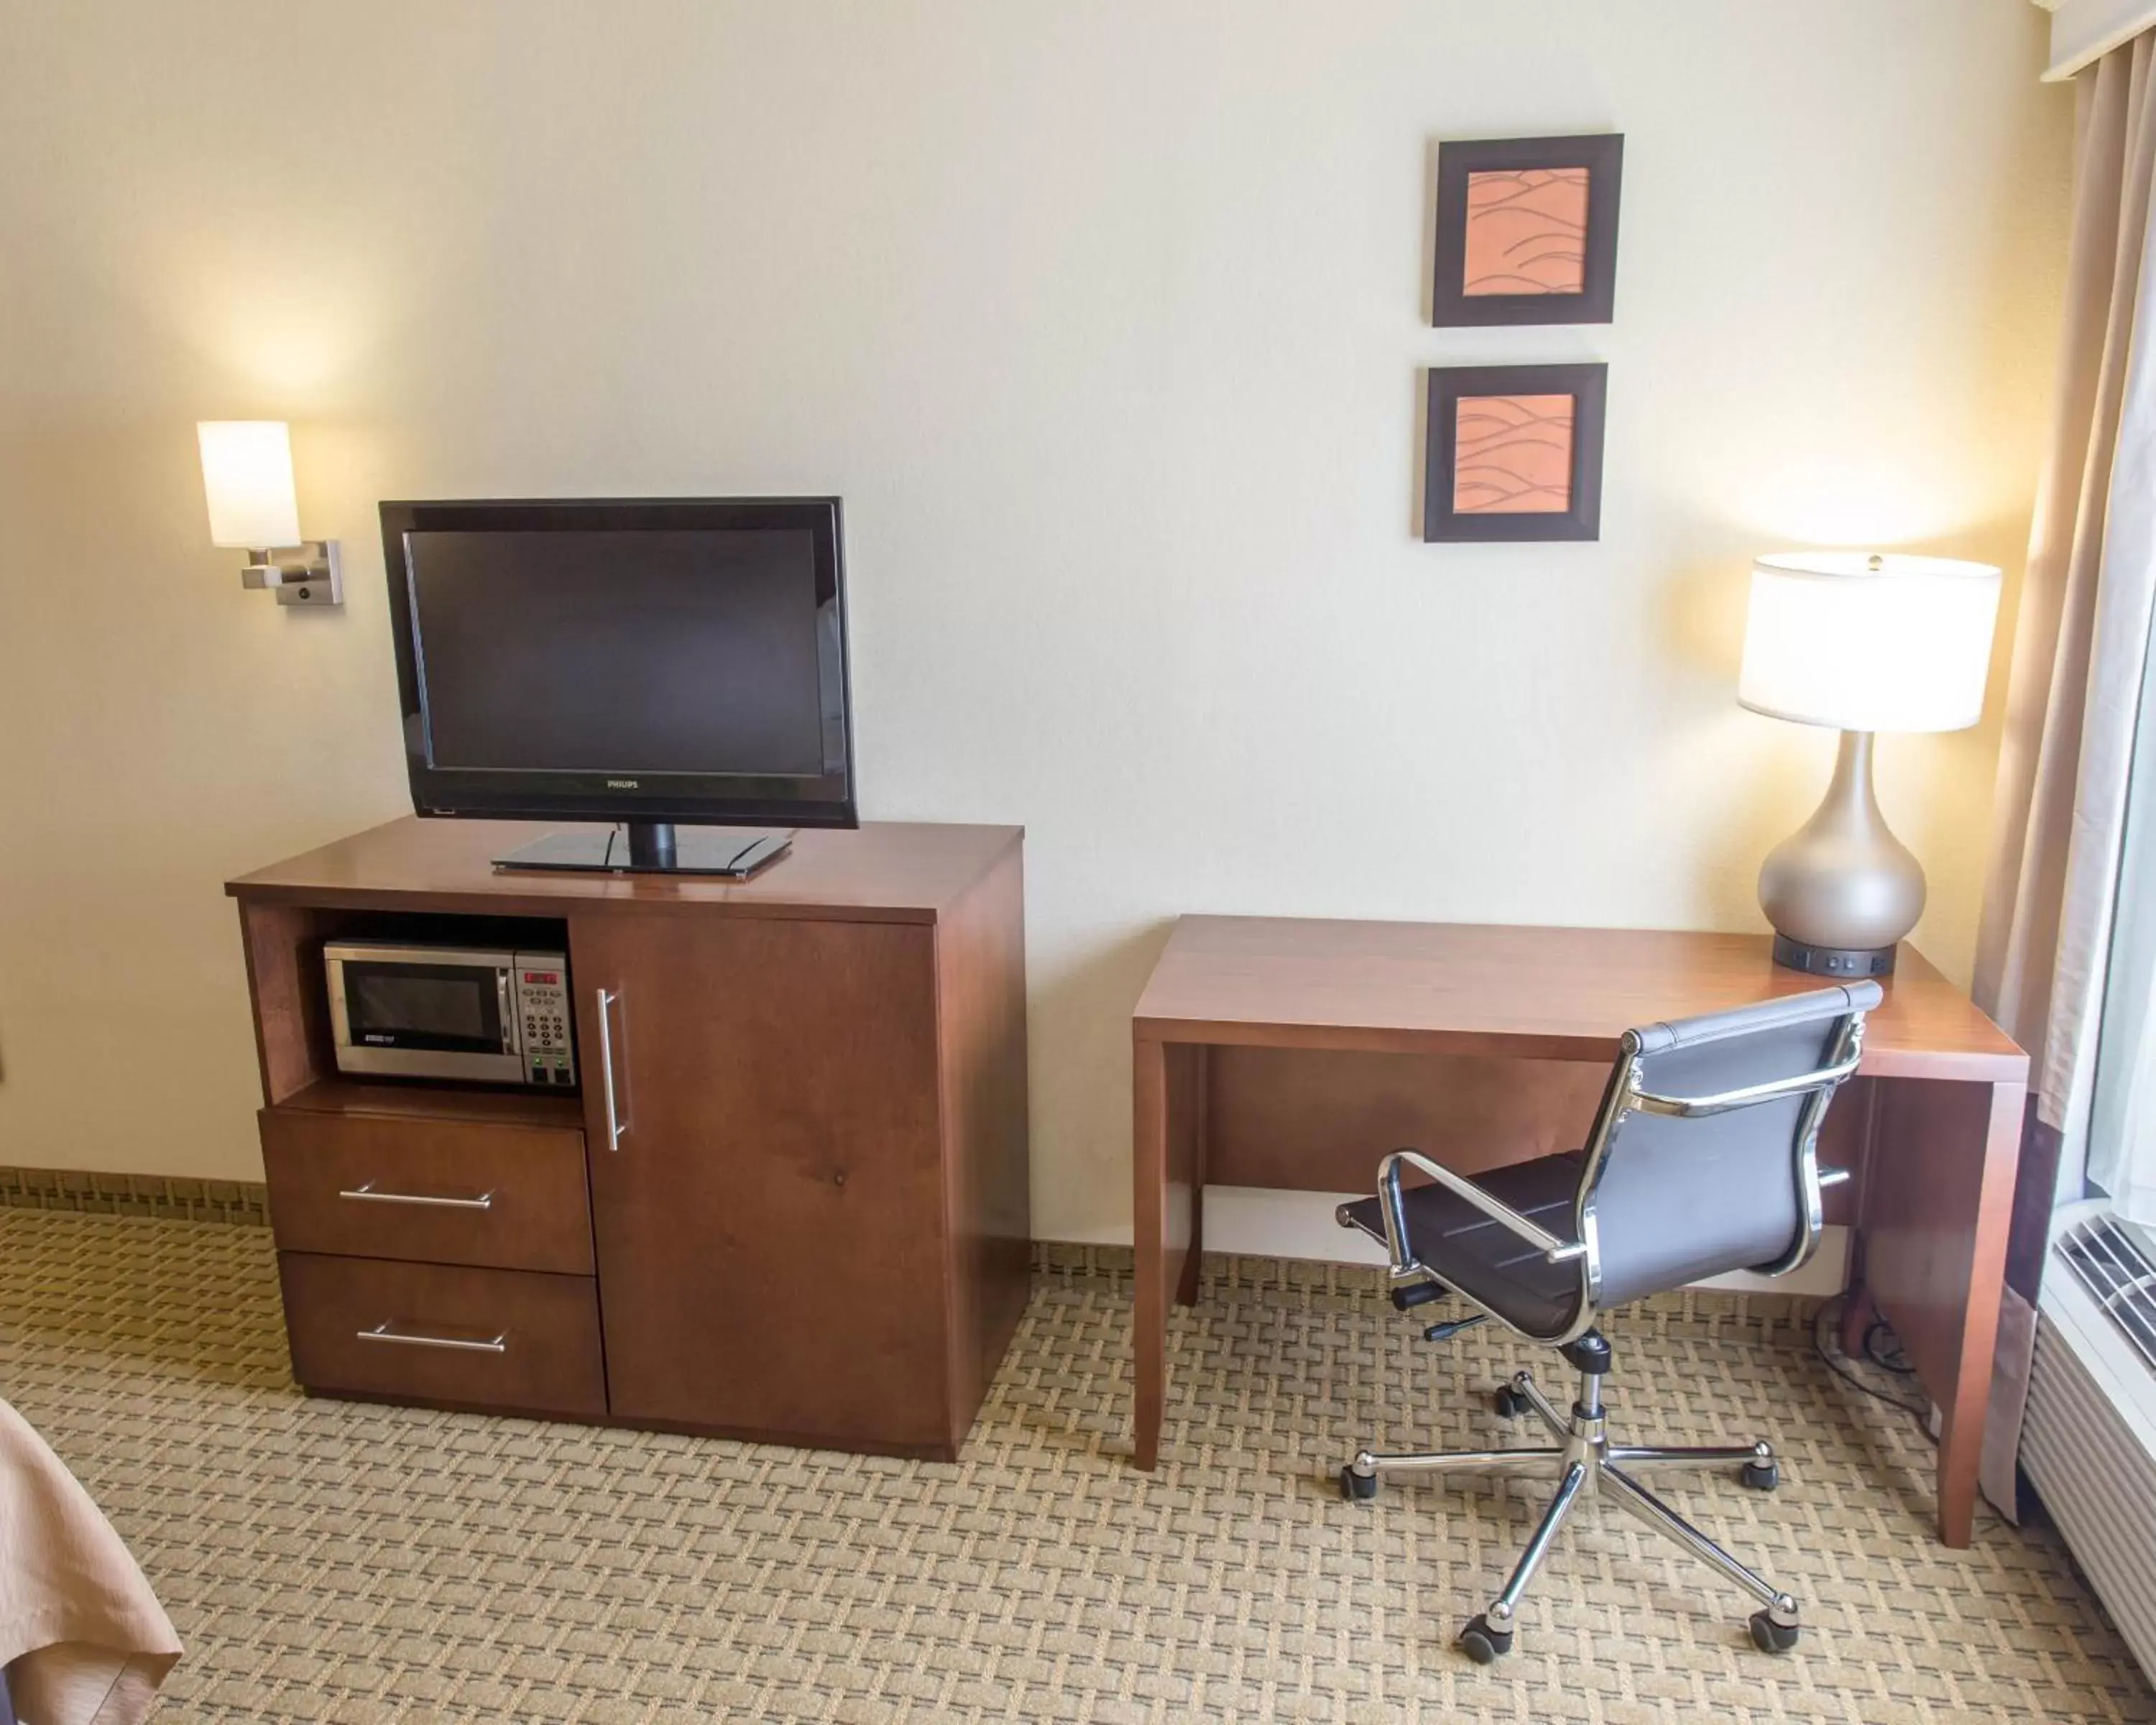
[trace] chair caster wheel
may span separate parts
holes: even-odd
[[[1502,1419],[1511,1420],[1527,1411],[1532,1404],[1507,1383],[1499,1386],[1492,1394],[1491,1404],[1494,1412]]]
[[[1764,1462],[1753,1461],[1743,1464],[1740,1471],[1741,1482],[1747,1487],[1761,1491],[1772,1491],[1779,1486],[1779,1467],[1776,1462],[1770,1461]]]
[[[1474,1662],[1486,1666],[1512,1650],[1514,1636],[1512,1632],[1494,1630],[1488,1623],[1486,1615],[1479,1614],[1462,1630],[1457,1643]]]
[[[1374,1474],[1367,1477],[1357,1475],[1351,1465],[1342,1465],[1339,1473],[1340,1491],[1343,1499],[1352,1502],[1367,1502],[1375,1497],[1378,1491],[1379,1480]]]
[[[1795,1625],[1783,1625],[1775,1622],[1768,1611],[1763,1609],[1749,1617],[1748,1624],[1752,1641],[1761,1651],[1782,1654],[1794,1649],[1799,1643],[1801,1628]]]

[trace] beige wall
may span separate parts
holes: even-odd
[[[1029,828],[1037,1229],[1105,1237],[1127,1228],[1127,1010],[1170,916],[1183,909],[1751,928],[1757,859],[1816,797],[1832,739],[1741,713],[1730,698],[1748,555],[1786,542],[1907,546],[2019,563],[2051,347],[2071,97],[2039,85],[2043,15],[2017,0],[1115,0],[1058,8],[992,0],[628,0],[616,4],[0,1],[0,1163],[252,1177],[254,1074],[226,875],[405,809],[373,506],[382,496],[840,491],[847,500],[864,802],[871,817],[1024,821]],[[1628,137],[1616,324],[1606,328],[1435,332],[1423,326],[1433,140],[1604,128]],[[1425,548],[1410,531],[1420,367],[1596,356],[1612,365],[1604,537],[1591,546]],[[352,598],[341,615],[282,614],[207,546],[190,422],[247,415],[293,421],[306,523],[345,539]],[[1989,730],[1883,746],[1881,797],[1935,886],[1920,942],[1954,973],[1967,972],[1994,739]]]

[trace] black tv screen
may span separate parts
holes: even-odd
[[[424,814],[641,821],[854,825],[839,502],[811,500],[387,503],[381,506],[414,807]]]

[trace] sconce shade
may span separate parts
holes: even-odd
[[[283,421],[198,422],[198,433],[213,545],[257,550],[301,544],[288,428]]]
[[[1988,565],[1942,558],[1858,552],[1804,552],[1763,555],[1754,562],[1738,700],[1748,708],[1772,716],[1861,732],[1950,731],[1974,725],[1981,714],[2000,587],[2000,570]]]

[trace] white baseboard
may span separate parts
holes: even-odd
[[[1363,1234],[1339,1228],[1332,1214],[1337,1204],[1369,1195],[1358,1193],[1320,1194],[1209,1184],[1204,1196],[1204,1247],[1209,1251],[1332,1263],[1383,1266],[1384,1252]],[[1791,1276],[1774,1279],[1743,1272],[1708,1279],[1697,1286],[1738,1291],[1762,1291],[1821,1298],[1841,1291],[1846,1279],[1849,1230],[1829,1225],[1812,1260]],[[1127,1235],[1078,1242],[1084,1244],[1128,1244]]]

